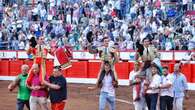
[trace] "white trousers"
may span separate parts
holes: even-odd
[[[173,105],[173,110],[183,110],[183,97],[178,97],[180,98],[174,98]]]
[[[134,109],[137,110],[148,110],[147,107],[146,103],[145,98],[141,97],[142,98],[138,101],[134,101],[133,103],[134,105]]]

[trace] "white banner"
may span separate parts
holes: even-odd
[[[21,59],[26,59],[31,58],[33,57],[26,54],[26,51],[19,51],[18,54],[18,58]],[[54,58],[51,54],[47,54],[47,58],[50,59],[54,59]]]
[[[0,59],[7,58],[16,58],[17,57],[16,52],[17,51],[0,51]]]
[[[20,59],[26,59],[30,57],[26,54],[26,51],[0,51],[0,59],[7,58],[16,58],[18,57]],[[73,54],[73,60],[95,60],[99,59],[99,54],[90,54],[90,53],[85,51],[81,52],[81,51],[78,52],[74,51]],[[119,55],[121,60],[125,60],[134,61],[135,52],[119,52]],[[172,60],[174,59],[173,56],[173,52],[169,51],[171,52],[160,52],[159,51],[161,60]],[[175,52],[175,56],[175,60],[179,60],[186,59],[188,56],[189,58],[189,52],[185,52],[186,51],[182,52]],[[52,55],[48,54],[47,58],[51,59],[55,58]]]
[[[120,52],[120,59],[124,60],[128,60],[133,61],[135,58],[135,52]]]
[[[19,51],[18,54],[18,58],[21,59],[25,59],[29,58],[27,54],[26,55],[26,51]]]
[[[160,59],[163,60],[173,60],[173,52],[159,52],[160,54]]]
[[[94,54],[90,54],[89,52],[73,52],[73,59],[87,59],[85,60],[90,59],[94,59]]]
[[[187,52],[175,52],[175,59],[177,60],[188,59],[190,59],[186,57],[189,57],[189,53]]]

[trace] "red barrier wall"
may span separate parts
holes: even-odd
[[[195,64],[192,64],[191,67],[191,78],[192,76],[191,82],[194,82],[195,84]]]
[[[100,70],[101,62],[97,62],[79,61],[76,61],[72,62],[72,67],[66,70],[63,70],[64,76],[68,77],[83,78],[96,78],[99,71]],[[32,60],[10,60],[6,59],[8,60],[0,60],[0,76],[15,76],[21,72],[20,68],[22,64],[27,64],[30,66],[33,64]],[[130,71],[134,70],[133,69],[133,62],[120,62],[116,64],[116,71],[118,75],[119,79],[128,79]],[[183,64],[182,67],[182,73],[184,73],[187,78],[188,82],[194,82],[195,84],[195,74],[192,73],[195,73],[195,64]],[[48,75],[49,74],[51,74],[53,70],[53,60],[47,60],[46,63],[47,67],[46,67]],[[162,61],[162,65],[167,65],[169,68],[170,72],[173,72],[174,68],[174,63],[171,62],[167,63],[169,62],[163,63]]]
[[[17,76],[20,72],[21,74],[21,67],[23,64],[23,60],[13,60],[9,62],[9,76]]]
[[[133,62],[129,62],[129,66],[128,64],[129,68],[129,71],[133,71],[134,67],[134,63]]]
[[[193,64],[183,64],[181,68],[182,73],[186,76],[188,77],[186,77],[188,82],[192,82],[192,72],[190,71],[191,69],[191,65]]]
[[[24,60],[24,64],[27,64],[31,69],[31,67],[33,64],[33,60],[26,59],[28,60]]]
[[[169,71],[171,74],[174,70],[174,63],[170,62],[172,63],[168,63]]]
[[[117,72],[119,80],[120,79],[128,79],[129,73],[129,62],[118,62],[120,63],[116,63],[115,66],[116,72]]]
[[[0,76],[9,76],[9,60],[0,60]]]
[[[100,72],[101,62],[88,62],[88,69],[87,67],[88,71],[88,78],[97,78],[98,73]]]
[[[46,63],[46,73],[49,75],[51,75],[53,71],[53,60],[47,60]]]
[[[83,78],[87,78],[88,74],[87,76],[87,61],[82,61],[78,62],[72,62],[72,67],[67,69],[67,77]]]

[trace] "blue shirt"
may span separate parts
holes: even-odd
[[[178,74],[174,73],[173,76],[174,81],[173,84],[173,88],[174,96],[175,98],[184,97],[184,91],[188,89],[187,81],[185,76],[181,73]]]

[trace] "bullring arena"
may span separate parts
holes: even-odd
[[[166,110],[195,110],[195,10],[195,0],[0,0],[0,110],[23,110],[23,104],[26,105],[24,110],[112,110]]]
[[[98,100],[99,92],[98,90],[94,91],[88,91],[87,88],[90,85],[82,84],[70,84],[69,82],[68,87],[68,102],[65,110],[98,110]],[[133,110],[132,97],[132,88],[131,88],[127,86],[120,86],[116,91],[116,99],[117,97],[116,106],[116,110]],[[7,89],[7,85],[9,84],[9,81],[0,81],[0,102],[1,110],[14,110],[16,105],[16,97],[17,91],[12,92],[14,93],[9,93]],[[185,110],[194,110],[195,104],[194,97],[195,99],[195,93],[194,91],[190,91],[189,96],[190,94],[190,99],[185,101]],[[108,110],[108,109],[109,108],[105,109]],[[26,108],[25,110],[27,110]]]
[[[64,76],[67,77],[68,85],[68,101],[66,105],[66,110],[79,110],[77,109],[86,110],[98,110],[98,104],[99,92],[101,91],[97,90],[91,91],[86,88],[90,86],[91,86],[95,83],[98,71],[99,71],[100,66],[100,62],[97,60],[82,60],[78,59],[72,61],[72,67],[64,71],[63,72]],[[17,89],[16,89],[12,92],[8,91],[7,87],[10,82],[10,80],[13,80],[15,75],[16,76],[19,72],[20,74],[20,66],[23,64],[28,64],[30,67],[32,64],[32,60],[26,59],[22,59],[18,58],[14,59],[10,59],[4,58],[5,59],[1,59],[0,64],[0,98],[0,105],[1,109],[0,110],[14,110],[16,106],[16,101]],[[119,81],[119,85],[120,85],[116,90],[116,110],[133,110],[132,92],[132,88],[128,86],[128,81],[129,73],[133,68],[133,62],[129,61],[125,61],[127,62],[119,62],[116,66],[116,70],[118,74],[120,80]],[[186,99],[184,104],[185,110],[194,110],[195,104],[194,97],[195,99],[195,92],[193,91],[194,87],[193,80],[194,82],[193,76],[194,66],[193,62],[192,64],[188,63],[183,65],[183,69],[182,70],[187,77],[187,79],[189,83],[189,89],[190,87],[189,95],[190,97],[187,101]],[[51,74],[53,66],[53,59],[52,61],[51,59],[47,61],[48,66],[47,66],[49,74]],[[171,73],[173,70],[173,63],[171,62],[165,61],[164,60],[163,65],[168,65]],[[7,52],[4,52],[4,54],[8,54],[9,52],[14,52],[12,51]],[[106,109],[107,110],[108,110],[108,105]]]

